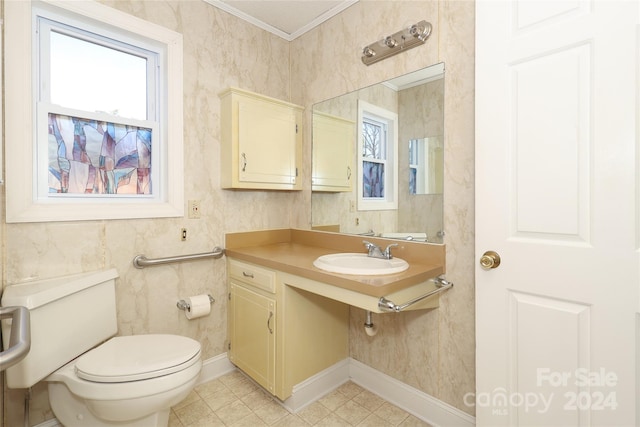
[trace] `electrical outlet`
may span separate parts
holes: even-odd
[[[200,200],[189,200],[188,203],[188,218],[191,219],[200,219],[201,215],[200,206]]]

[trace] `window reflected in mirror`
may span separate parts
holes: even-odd
[[[397,210],[398,204],[398,168],[397,164],[398,142],[398,114],[360,99],[358,103],[358,120],[360,127],[358,154],[358,177],[359,181],[357,207],[359,211],[378,210]]]
[[[444,164],[444,150],[442,136],[436,136],[409,140],[409,194],[441,194],[443,190]]]

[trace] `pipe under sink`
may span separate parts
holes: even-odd
[[[0,352],[0,372],[1,372],[21,361],[28,353],[31,345],[30,336],[30,314],[28,308],[21,306],[10,306],[6,307],[0,307],[0,319],[6,322],[10,325],[10,335],[8,345],[5,337],[4,342],[4,350]]]

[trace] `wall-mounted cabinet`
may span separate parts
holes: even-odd
[[[302,136],[302,116],[303,108],[297,105],[236,88],[230,88],[220,94],[221,106],[221,188],[232,189],[299,190],[303,187],[298,175],[301,164]]]
[[[356,139],[356,125],[354,121],[319,112],[313,112],[313,143],[312,191],[341,192],[348,192],[352,190],[354,156],[353,149]]]

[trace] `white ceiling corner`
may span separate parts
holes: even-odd
[[[336,15],[360,0],[221,0],[203,0],[206,2],[239,18],[289,41],[293,40],[325,21]]]

